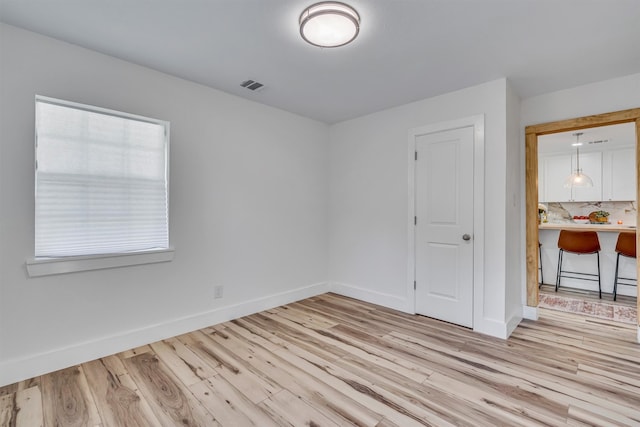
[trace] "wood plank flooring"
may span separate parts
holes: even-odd
[[[640,347],[635,341],[636,327],[567,313],[543,310],[539,322],[523,321],[508,341],[490,338],[464,328],[419,316],[413,316],[332,294],[325,294],[11,385],[0,388],[0,426],[379,426],[504,426],[567,425],[640,426]]]

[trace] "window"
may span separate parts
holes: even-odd
[[[102,255],[115,254],[119,255],[169,249],[168,222],[168,156],[169,122],[38,96],[36,102],[35,259]]]

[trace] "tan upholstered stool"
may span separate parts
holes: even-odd
[[[620,256],[636,259],[636,232],[623,232],[619,234],[617,241],[616,248],[617,255],[616,262],[613,295],[613,300],[615,301],[617,297],[617,288],[618,284],[629,286],[637,286],[637,279],[629,278],[619,277],[619,268]],[[635,283],[628,283],[631,281],[635,281]],[[626,282],[618,282],[621,280]]]
[[[571,278],[581,280],[597,281],[599,289],[599,297],[601,298],[600,264],[599,257],[600,245],[597,232],[593,231],[583,231],[561,230],[559,236],[558,245],[559,249],[558,266],[555,290],[556,293],[561,283],[561,277]],[[579,255],[592,254],[596,254],[597,258],[597,265],[598,273],[596,274],[568,271],[562,269],[563,256],[565,252]],[[590,277],[598,277],[596,279]]]

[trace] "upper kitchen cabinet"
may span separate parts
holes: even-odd
[[[564,181],[571,173],[571,155],[545,155],[539,157],[539,200],[543,202],[562,202],[571,201],[572,198],[571,189],[564,187]]]
[[[586,202],[602,200],[603,195],[602,174],[602,152],[580,153],[580,166],[582,173],[590,177],[593,182],[593,187],[565,187],[565,182],[568,176],[575,172],[577,165],[576,154],[565,154],[545,155],[539,156],[539,178],[539,193],[540,191],[539,199],[544,202],[567,202],[574,201],[579,202],[586,201]]]
[[[635,147],[605,151],[603,154],[603,181],[605,185],[603,187],[603,200],[608,201],[632,201],[636,199],[636,178]]]
[[[574,131],[538,136],[538,176],[539,202],[587,202],[610,201],[632,201],[636,199],[635,123],[625,123],[616,125],[583,129],[578,141]],[[577,169],[576,142],[580,142],[579,151],[580,170],[593,181],[593,187],[576,187],[568,188],[564,186],[567,179]]]

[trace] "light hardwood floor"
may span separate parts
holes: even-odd
[[[463,328],[423,317],[409,315],[332,294],[325,294],[15,384],[0,388],[0,426],[338,426],[352,425],[369,426],[457,425],[478,426],[556,425],[640,425],[640,346],[635,343],[635,326],[544,310],[539,322],[524,321],[507,341],[491,338]]]

